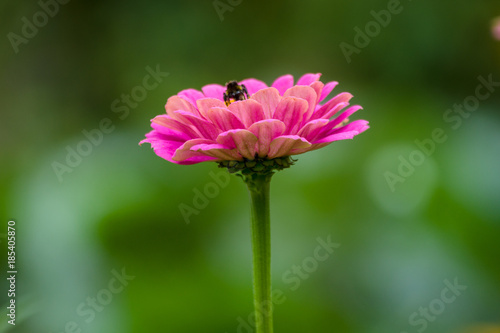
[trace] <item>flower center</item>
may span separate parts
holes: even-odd
[[[229,106],[232,102],[240,100],[244,100],[248,98],[249,96],[248,92],[245,86],[246,85],[241,85],[236,81],[231,81],[227,83],[226,84],[226,90],[223,94],[223,98],[226,105],[227,106]]]

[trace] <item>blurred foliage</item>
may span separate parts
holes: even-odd
[[[149,120],[161,112],[168,97],[183,89],[253,77],[271,83],[278,75],[322,72],[324,81],[340,81],[335,91],[349,91],[355,96],[353,102],[365,108],[355,117],[370,120],[371,129],[358,137],[300,156],[295,166],[275,176],[272,185],[273,288],[283,291],[285,302],[276,306],[275,332],[497,332],[500,321],[500,246],[500,177],[500,93],[495,91],[455,129],[444,117],[446,110],[475,94],[479,76],[500,81],[500,43],[490,36],[491,19],[499,14],[498,1],[401,1],[402,10],[347,63],[339,44],[354,44],[356,26],[363,30],[375,13],[388,8],[389,1],[241,1],[219,16],[212,1],[183,2],[161,1],[71,1],[58,7],[57,12],[14,52],[8,33],[22,34],[24,16],[31,22],[42,5],[55,1],[27,2],[2,1],[0,29],[5,36],[0,54],[1,154],[0,232],[2,278],[6,269],[5,230],[8,219],[16,220],[18,265],[17,326],[7,325],[3,308],[0,332],[73,332],[75,326],[83,332],[251,332],[245,327],[252,312],[249,204],[244,184],[233,176],[203,208],[185,220],[178,206],[192,205],[197,193],[223,172],[212,163],[184,167],[164,162],[146,146],[137,145],[149,128]],[[397,174],[403,157],[406,161],[417,148],[415,140],[431,139],[434,128],[442,128],[447,138],[403,181],[395,184],[393,192],[384,175],[388,171]],[[292,291],[286,273],[314,254],[318,237],[342,244]],[[148,67],[170,73],[123,117],[113,111],[112,103],[143,83]],[[87,150],[87,154],[59,180],[53,169],[53,162],[65,163],[69,150],[83,147],[84,131],[94,132],[107,117],[113,128]],[[467,288],[450,304],[440,301],[446,282],[456,279]],[[123,268],[131,278],[119,293],[110,293],[110,283]],[[6,278],[0,280],[0,304],[8,303]],[[425,321],[418,311],[429,307],[439,314]]]

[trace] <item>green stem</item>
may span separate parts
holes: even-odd
[[[269,203],[270,195],[270,182],[272,174],[264,175],[254,174],[245,178],[250,194],[251,202],[252,238],[253,262],[253,280],[254,304],[256,323],[256,333],[273,333],[273,321],[271,291],[271,259],[270,236],[270,208]]]

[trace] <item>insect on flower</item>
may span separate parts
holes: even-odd
[[[230,105],[232,101],[231,100],[235,101],[242,100],[249,98],[249,95],[247,89],[244,84],[240,85],[239,85],[237,81],[231,81],[227,83],[226,84],[226,90],[223,95],[224,103],[225,101],[226,107]]]

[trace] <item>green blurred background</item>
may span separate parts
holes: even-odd
[[[385,10],[392,1],[225,1],[215,2],[127,1],[72,1],[47,8],[55,15],[44,20],[40,2],[3,0],[0,5],[0,30],[4,36],[0,54],[1,224],[0,332],[130,332],[251,332],[252,299],[249,200],[245,186],[236,176],[214,190],[212,174],[225,181],[225,175],[213,162],[181,167],[162,160],[147,145],[137,146],[149,128],[149,120],[163,111],[167,98],[183,89],[253,77],[271,83],[278,75],[322,72],[322,81],[340,81],[334,92],[350,91],[354,96],[353,102],[364,107],[353,119],[368,119],[372,128],[358,137],[300,156],[295,166],[276,175],[272,184],[272,237],[274,288],[283,292],[284,301],[275,308],[275,332],[409,333],[419,332],[487,332],[473,329],[480,324],[500,325],[500,127],[498,86],[469,114],[451,122],[443,118],[453,105],[473,100],[480,76],[500,81],[500,42],[491,38],[491,20],[500,13],[498,1],[402,1],[389,24],[373,32],[368,45],[346,59],[339,45],[343,42],[355,46],[355,26],[363,30],[374,18],[371,12]],[[17,326],[7,325],[6,230],[9,219],[17,221]],[[142,84],[148,67],[169,73],[137,103],[113,113],[112,103]],[[400,161],[420,157],[414,140],[429,140],[435,128],[442,128],[447,138],[412,169],[404,171]],[[183,218],[179,206],[193,206],[197,190],[204,192],[208,184],[214,192],[195,214]],[[324,262],[311,260],[320,238],[341,244]],[[53,165],[66,164],[68,151],[80,147],[86,154],[58,176]],[[442,301],[445,280],[465,286],[449,304]],[[35,16],[40,28],[22,41],[23,26]],[[299,278],[299,286],[288,279],[295,265],[311,271]],[[387,172],[398,175],[398,168],[409,174],[389,186]],[[96,132],[103,120],[110,126],[100,139]],[[84,131],[96,134],[90,146]],[[123,273],[129,277],[121,283],[114,277]],[[418,311],[430,307],[428,319]]]

